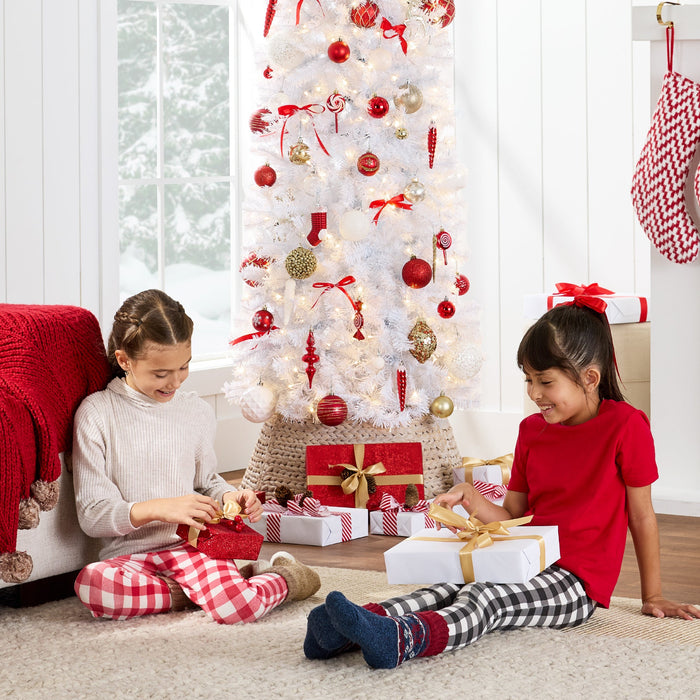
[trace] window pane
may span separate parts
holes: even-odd
[[[119,0],[118,45],[119,178],[136,178],[155,177],[157,173],[157,127],[156,123],[157,109],[157,26],[155,5],[131,0]]]
[[[229,51],[228,8],[206,5],[173,4],[163,6],[162,23],[163,33],[164,107],[165,156],[164,177],[223,176],[229,174]]]
[[[119,187],[120,273],[120,297],[122,301],[129,296],[143,290],[159,286],[158,275],[158,220],[157,189],[156,185],[124,186]]]
[[[181,302],[195,323],[193,342],[193,355],[199,358],[208,355],[220,355],[225,352],[230,328],[231,303],[230,186],[228,182],[215,183],[168,185],[165,190],[165,291]]]

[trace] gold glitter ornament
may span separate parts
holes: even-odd
[[[308,147],[301,138],[297,143],[291,146],[289,150],[289,160],[294,164],[298,164],[302,165],[307,163],[311,158]]]
[[[305,279],[312,275],[316,268],[317,262],[315,255],[312,251],[302,247],[298,247],[290,252],[285,260],[285,267],[291,278],[298,279]]]
[[[424,321],[419,320],[408,334],[408,338],[414,346],[408,350],[421,364],[427,361],[436,349],[437,345],[437,338],[431,329]]]
[[[423,103],[423,95],[420,89],[407,81],[398,88],[406,91],[394,96],[395,107],[403,109],[406,114],[411,114],[419,110]]]
[[[454,412],[454,405],[452,400],[447,396],[443,394],[433,400],[429,409],[431,414],[432,414],[439,418],[447,418]]]
[[[402,140],[406,139],[408,135],[408,132],[406,128],[400,127],[395,130],[395,135],[397,139]]]

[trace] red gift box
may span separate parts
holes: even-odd
[[[325,505],[365,509],[368,498],[367,476],[373,477],[378,491],[389,493],[403,503],[407,484],[413,484],[417,487],[419,498],[424,498],[422,448],[419,442],[405,443],[388,443],[317,445],[306,446],[306,461],[307,483],[316,498]],[[352,475],[343,481],[340,474],[346,469],[352,471]]]
[[[200,531],[181,523],[177,529],[178,536],[203,553],[213,558],[220,559],[234,559],[257,560],[260,552],[264,537],[247,525],[223,518],[217,523],[207,523],[207,529]]]

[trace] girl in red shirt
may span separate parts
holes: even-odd
[[[555,307],[539,319],[526,333],[518,349],[517,361],[524,373],[528,394],[541,411],[521,421],[512,473],[503,507],[488,501],[468,483],[458,484],[434,500],[447,508],[459,504],[486,523],[533,515],[532,525],[558,525],[561,559],[525,584],[469,583],[432,585],[381,603],[357,606],[336,590],[328,594],[325,604],[311,610],[303,649],[308,658],[329,658],[347,650],[360,648],[367,663],[374,668],[392,668],[413,657],[433,655],[469,645],[491,630],[530,626],[565,627],[583,624],[599,605],[607,607],[621,569],[627,529],[632,533],[641,579],[642,613],[659,617],[700,618],[700,609],[664,599],[661,587],[658,527],[651,500],[651,485],[658,477],[652,438],[646,414],[625,403],[617,379],[612,338],[605,312],[605,302],[597,297],[577,297],[573,302]]]

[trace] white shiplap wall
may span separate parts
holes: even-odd
[[[522,410],[522,379],[513,360],[525,323],[522,313],[523,294],[550,290],[556,281],[598,282],[619,291],[649,294],[650,247],[635,226],[629,195],[632,168],[648,123],[649,74],[634,72],[649,51],[631,42],[631,1],[590,0],[497,0],[457,0],[456,77],[460,156],[468,167],[466,235],[471,246],[470,293],[481,304],[484,356],[481,409],[453,416],[452,423],[462,453],[489,457],[512,450]],[[94,311],[107,326],[114,310],[117,268],[113,234],[115,208],[112,163],[114,93],[104,90],[100,69],[114,57],[114,38],[103,34],[105,14],[114,10],[114,0],[0,0],[0,100],[0,158],[0,302],[80,304]],[[244,465],[258,432],[217,394],[227,370],[192,377],[191,383],[215,406],[220,422],[217,446],[224,469]],[[690,497],[700,511],[700,486]],[[645,113],[634,121],[641,104]]]

